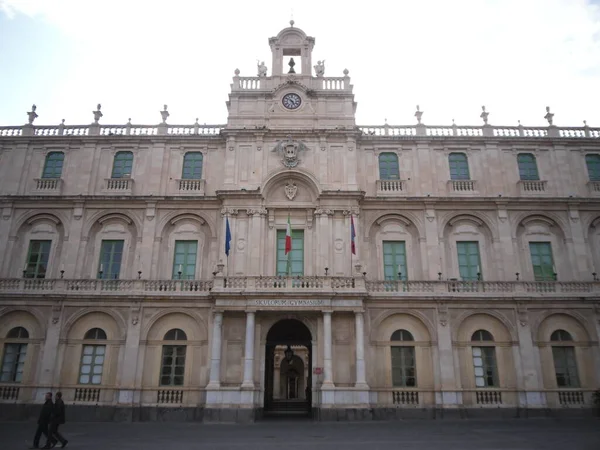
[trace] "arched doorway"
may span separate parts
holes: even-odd
[[[293,319],[283,319],[274,324],[268,332],[266,341],[264,410],[267,415],[309,415],[311,411],[312,394],[311,390],[312,382],[312,337],[310,331],[301,321]]]

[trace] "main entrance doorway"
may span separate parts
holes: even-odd
[[[309,329],[300,321],[293,319],[283,319],[274,324],[268,332],[266,341],[264,410],[266,415],[310,415],[312,399],[312,338]]]

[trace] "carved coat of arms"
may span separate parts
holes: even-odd
[[[288,180],[285,187],[285,194],[289,200],[293,200],[296,195],[297,191],[297,187],[295,183],[294,184],[292,180]]]
[[[302,142],[293,140],[289,134],[286,140],[283,140],[277,143],[277,144],[272,151],[280,153],[282,156],[281,162],[285,167],[290,168],[296,167],[301,161],[298,157],[300,151],[307,150],[306,145]]]

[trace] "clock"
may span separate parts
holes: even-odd
[[[285,108],[292,110],[297,109],[301,104],[301,97],[298,95],[294,93],[287,93],[282,99],[282,103]]]

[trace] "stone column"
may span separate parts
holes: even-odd
[[[120,389],[118,402],[122,404],[129,404],[134,403],[135,383],[137,370],[138,356],[140,345],[140,327],[139,323],[141,312],[139,305],[130,307],[130,324],[128,325],[124,351],[123,363],[121,365],[117,384]]]
[[[440,377],[439,381],[441,392],[436,392],[436,404],[439,408],[445,405],[450,405],[454,406],[462,404],[462,397],[457,388],[458,388],[455,370],[455,364],[459,363],[455,359],[452,344],[452,339],[451,330],[448,324],[448,313],[447,306],[443,305],[438,305],[438,312],[437,334]]]
[[[531,329],[528,318],[527,310],[523,305],[517,308],[518,322],[517,330],[518,340],[518,347],[521,364],[521,369],[523,377],[522,383],[525,393],[519,395],[519,405],[525,407],[544,407],[546,402],[545,395],[541,390],[543,385],[541,377],[542,371],[541,361],[539,351],[539,347],[534,346]]]
[[[332,366],[333,368],[332,359],[332,332],[331,325],[332,313],[328,311],[323,312],[324,326],[324,368],[323,387],[333,387],[333,379]]]
[[[54,304],[48,318],[46,335],[43,343],[40,363],[39,368],[39,375],[36,381],[38,386],[35,396],[37,402],[41,402],[44,398],[45,393],[56,383],[60,369],[57,365],[61,324],[62,309],[58,304]]]
[[[366,374],[364,356],[364,316],[362,312],[355,312],[356,349],[356,380],[355,387],[363,389],[369,389],[366,380]]]
[[[211,358],[211,362],[209,382],[207,389],[220,389],[220,373],[222,330],[223,312],[215,312],[214,314],[212,336]]]
[[[246,313],[246,325],[245,348],[244,374],[242,388],[254,388],[253,374],[254,360],[254,344],[255,322],[255,312],[249,312]]]

